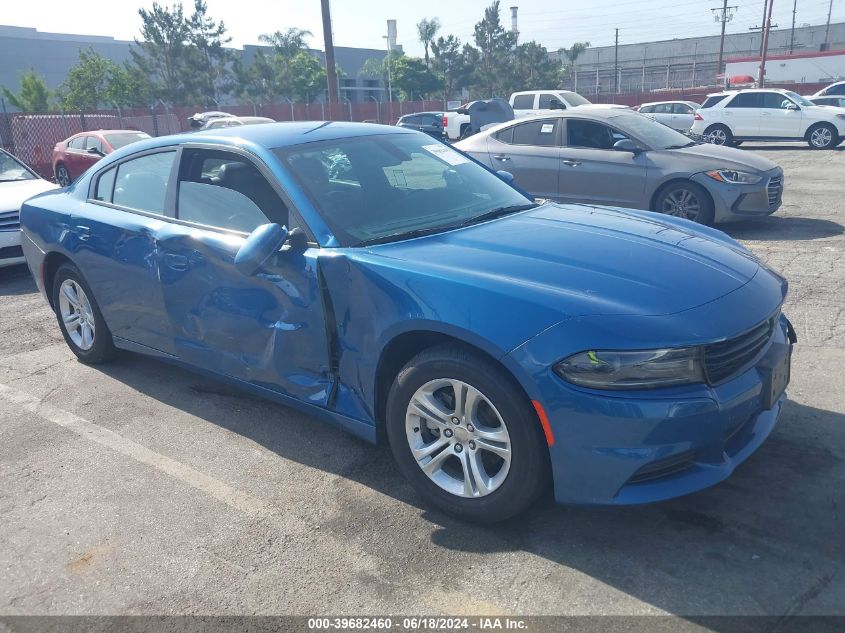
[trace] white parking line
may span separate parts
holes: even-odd
[[[250,516],[261,519],[270,518],[278,514],[275,509],[252,495],[232,487],[219,480],[154,451],[146,447],[72,413],[41,402],[38,398],[13,387],[0,383],[0,398],[19,406],[45,420],[56,424],[92,441],[158,470]],[[292,518],[287,516],[288,522]]]

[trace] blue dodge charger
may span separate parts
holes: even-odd
[[[788,283],[722,232],[649,212],[534,202],[521,193],[504,173],[494,173],[455,150],[419,132],[368,124],[298,122],[237,128],[139,141],[104,158],[70,187],[30,199],[21,210],[24,252],[38,285],[54,311],[67,344],[83,363],[101,363],[121,349],[151,355],[225,380],[338,425],[369,441],[388,441],[400,469],[426,502],[466,520],[497,521],[525,510],[551,482],[559,503],[624,504],[657,501],[696,491],[726,479],[770,434],[784,405],[794,333],[781,309]]]

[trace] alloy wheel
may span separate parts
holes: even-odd
[[[679,188],[671,191],[664,197],[661,208],[661,212],[670,215],[690,220],[696,220],[701,212],[701,205],[698,198],[695,193],[685,188]]]
[[[728,139],[725,130],[721,128],[716,128],[707,134],[706,138],[709,143],[719,145],[723,145],[727,144]]]
[[[95,317],[89,299],[80,285],[72,279],[65,279],[60,286],[59,297],[59,310],[62,321],[70,339],[80,350],[87,351],[93,347],[95,338]]]
[[[833,139],[833,135],[830,129],[826,127],[820,127],[811,132],[810,141],[815,147],[824,148],[830,145]]]
[[[59,186],[65,187],[69,186],[70,182],[70,177],[68,172],[65,166],[61,165],[56,169],[56,175]]]
[[[503,484],[509,472],[511,461],[511,440],[504,420],[488,398],[472,385],[459,380],[442,378],[427,382],[416,391],[411,399],[406,411],[406,436],[413,456],[421,470],[440,488],[459,497],[476,498],[491,494]]]

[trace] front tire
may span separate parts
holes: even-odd
[[[718,124],[708,127],[705,131],[703,135],[707,141],[712,144],[730,146],[733,141],[733,136],[729,128],[723,125]]]
[[[487,523],[501,521],[524,511],[536,500],[550,481],[549,456],[540,425],[530,403],[510,376],[488,359],[469,349],[452,346],[436,346],[415,356],[398,374],[388,396],[386,428],[392,451],[401,471],[427,503],[463,520]]]
[[[654,211],[694,221],[708,226],[712,224],[714,219],[714,208],[713,203],[709,195],[703,187],[691,181],[680,181],[666,185],[656,197]]]
[[[72,180],[68,171],[66,167],[63,163],[59,163],[56,167],[55,174],[57,183],[62,187],[66,187],[71,184]]]
[[[104,320],[90,288],[78,269],[73,264],[65,263],[59,267],[55,275],[52,290],[53,304],[61,332],[67,344],[80,361],[87,364],[99,364],[112,359],[116,353],[111,334]]]
[[[807,141],[810,148],[820,150],[831,149],[835,147],[841,142],[837,131],[831,124],[823,123],[814,126],[808,130],[807,137]]]

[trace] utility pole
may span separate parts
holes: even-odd
[[[614,73],[614,94],[618,94],[618,74],[619,70],[618,65],[618,56],[619,34],[619,30],[617,27],[615,30],[615,50]]]
[[[693,59],[692,72],[692,78],[691,87],[695,87],[696,83],[696,74],[697,54],[698,40],[695,43]]]
[[[717,76],[722,73],[722,69],[724,49],[726,23],[732,19],[733,15],[733,10],[738,9],[737,5],[728,6],[728,0],[723,0],[723,6],[720,8],[711,8],[711,10],[714,14],[714,19],[721,23],[720,45],[718,59],[716,74]]]
[[[792,22],[791,26],[790,41],[789,51],[790,55],[794,53],[794,40],[795,28],[797,5],[797,0],[793,0]]]
[[[763,48],[758,79],[758,87],[762,88],[765,87],[765,67],[768,50],[768,45],[769,35],[771,28],[771,20],[773,0],[768,0],[768,8],[766,20],[764,24],[763,37]]]
[[[829,9],[827,17],[824,42],[822,50],[826,51],[829,47],[829,30],[831,17],[833,0],[830,0],[829,5]]]
[[[760,54],[761,59],[763,54],[764,41],[765,37],[764,34],[769,0],[764,0],[763,13],[760,30],[761,30]]]
[[[645,45],[643,48],[642,77],[641,78],[641,93],[645,93],[645,80],[646,58],[647,48]]]
[[[331,104],[338,102],[337,86],[338,82],[336,71],[335,63],[329,0],[321,0],[322,17],[324,40],[327,82],[329,109],[329,114],[328,119],[332,119],[332,111]]]

